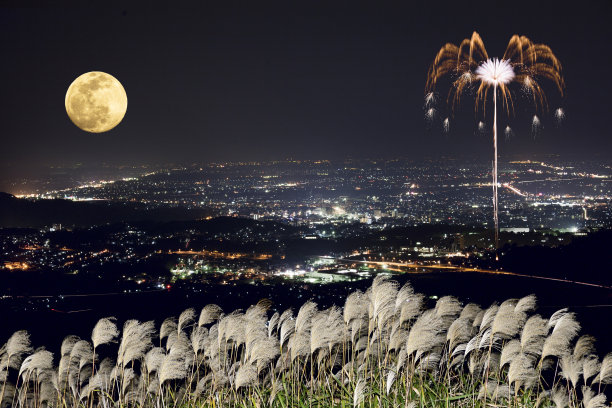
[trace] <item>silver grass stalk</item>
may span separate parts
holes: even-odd
[[[295,329],[296,333],[301,333],[310,332],[311,327],[312,323],[312,318],[317,311],[317,304],[310,300],[303,304],[299,311],[295,321]]]
[[[3,393],[0,397],[0,405],[9,406],[11,406],[12,402],[15,397],[17,393],[17,391],[16,387],[12,384],[6,381],[3,385]]]
[[[581,388],[583,397],[582,400],[584,407],[588,406],[589,401],[595,396],[595,394],[593,390],[589,387],[585,385],[584,384]]]
[[[559,362],[560,372],[560,376],[566,379],[575,389],[582,373],[583,367],[582,360],[578,359],[572,354],[566,354],[561,357]]]
[[[396,296],[395,311],[397,312],[401,309],[401,305],[405,302],[410,301],[411,297],[415,295],[414,290],[410,282],[406,282],[398,291]]]
[[[339,344],[342,340],[344,331],[344,325],[342,317],[342,313],[338,307],[333,306],[328,309],[316,313],[312,318],[311,339],[310,343],[311,353],[313,353],[321,348],[326,348],[331,349],[335,344]]]
[[[596,339],[590,335],[582,335],[577,341],[574,347],[573,355],[576,360],[582,360],[588,357],[596,355],[595,346]]]
[[[480,310],[475,316],[473,320],[473,327],[475,328],[479,328],[481,325],[485,314],[485,310]]]
[[[353,319],[351,324],[350,331],[350,337],[352,342],[355,343],[362,337],[367,337],[368,333],[368,323],[366,319],[360,319]]]
[[[551,333],[545,340],[542,352],[541,360],[549,356],[554,356],[559,357],[570,353],[570,344],[577,335],[580,329],[580,324],[575,319],[575,313],[565,312],[555,321],[554,327]]]
[[[191,335],[191,343],[193,351],[197,354],[204,351],[207,344],[208,335],[209,331],[206,327],[199,326],[194,328]]]
[[[486,309],[484,313],[480,324],[479,327],[480,332],[484,332],[486,330],[490,328],[499,309],[499,305],[497,303],[493,303],[488,309]]]
[[[309,356],[311,348],[310,345],[310,333],[306,332],[295,332],[290,339],[288,344],[288,348],[292,361],[299,357]]]
[[[8,369],[17,369],[20,367],[24,354],[29,354],[32,350],[30,341],[30,337],[27,331],[23,330],[14,333],[8,340],[4,348],[4,353],[0,362],[0,367],[5,370]]]
[[[245,350],[248,356],[251,354],[251,350],[255,342],[262,340],[268,337],[268,332],[266,328],[267,314],[267,306],[258,304],[250,307],[245,313],[245,324],[243,328],[245,331]]]
[[[182,352],[175,348],[176,351],[171,350],[164,358],[159,369],[159,376],[160,388],[167,380],[176,380],[186,378],[187,372],[185,365],[185,356]]]
[[[599,373],[601,369],[601,364],[597,356],[591,356],[593,357],[588,357],[584,359],[583,364],[583,376],[585,383],[586,383]]]
[[[520,340],[520,344],[522,352],[535,357],[540,357],[544,343],[548,334],[547,321],[538,315],[532,315],[526,322],[521,332]]]
[[[128,320],[124,325],[121,342],[119,346],[117,362],[118,366],[124,366],[132,361],[142,358],[148,350],[152,348],[152,338],[155,331],[154,322],[150,321],[141,323],[136,320]]]
[[[510,400],[514,392],[513,388],[510,385],[501,383],[492,383],[494,384],[481,385],[479,391],[477,399],[481,400],[485,400],[485,398],[494,401],[501,399]]]
[[[64,338],[61,345],[61,356],[69,355],[71,353],[72,349],[77,342],[81,340],[80,337],[73,335],[69,335]]]
[[[254,385],[257,381],[257,369],[252,365],[249,364],[245,365],[241,365],[238,370],[236,374],[235,381],[235,386],[236,390],[240,389],[241,387],[245,387]]]
[[[279,320],[280,328],[280,346],[284,346],[294,332],[295,330],[295,321],[292,316],[285,319],[281,319],[282,323],[281,324]]]
[[[611,353],[606,354],[601,362],[601,366],[600,371],[593,381],[593,383],[608,384],[612,384],[612,351]]]
[[[166,354],[163,348],[159,347],[154,347],[146,353],[144,360],[144,366],[146,371],[149,375],[155,372],[159,372],[159,370]]]
[[[276,311],[272,316],[268,322],[267,326],[268,328],[268,337],[271,337],[272,335],[278,328],[277,326],[280,318],[280,314]]]
[[[195,321],[195,311],[192,307],[188,309],[184,310],[179,316],[177,327],[178,332],[179,331],[183,331],[184,330]]]
[[[458,317],[462,318],[467,319],[473,322],[478,315],[482,312],[482,308],[477,304],[473,303],[468,303],[470,304],[465,305],[461,311],[460,316]]]
[[[92,331],[92,337],[91,335],[94,351],[98,346],[108,344],[114,342],[118,335],[119,335],[119,331],[115,323],[116,320],[113,316],[108,318],[103,318],[99,320]]]
[[[437,352],[431,352],[420,358],[416,367],[417,371],[421,373],[430,372],[438,372],[439,368],[442,358],[441,354]]]
[[[279,344],[277,339],[273,337],[267,337],[256,340],[253,344],[248,357],[248,362],[252,364],[256,364],[257,370],[258,373],[275,359],[279,354]]]
[[[605,408],[609,406],[606,403],[606,395],[602,393],[590,399],[588,403],[584,405],[587,408]]]
[[[445,324],[441,317],[437,315],[435,309],[430,309],[423,313],[415,322],[410,331],[406,344],[406,351],[408,355],[416,353],[415,360],[418,360],[419,356],[432,350],[437,347],[441,347],[445,341]]]
[[[110,388],[111,380],[111,371],[102,370],[98,370],[94,376],[90,380],[88,385],[86,394],[96,391],[100,391],[107,394]]]
[[[520,299],[517,304],[515,310],[518,313],[527,313],[534,312],[537,307],[537,298],[535,294],[530,294]]]
[[[363,319],[367,316],[368,312],[368,298],[360,291],[358,290],[349,294],[346,299],[343,311],[343,317],[345,324],[349,325],[356,319]]]
[[[353,407],[357,407],[361,405],[365,399],[365,395],[367,391],[367,384],[365,379],[361,378],[357,381],[354,391],[353,396]]]
[[[389,395],[392,387],[395,381],[397,374],[394,370],[390,370],[387,375],[386,380],[386,394]]]
[[[176,332],[178,328],[178,325],[174,317],[169,317],[164,320],[160,328],[160,341],[167,337],[172,333]]]
[[[556,408],[565,408],[569,406],[569,398],[567,393],[566,390],[559,386],[558,386],[553,389],[551,396],[551,399],[555,405]]]
[[[436,303],[435,310],[437,315],[444,318],[451,317],[449,318],[454,318],[458,317],[462,310],[462,306],[458,299],[453,296],[444,296],[439,299]]]
[[[71,351],[70,356],[70,361],[74,363],[78,364],[80,370],[81,360],[87,360],[91,361],[92,357],[93,351],[91,343],[85,340],[79,340],[74,346]]]
[[[361,351],[366,349],[369,343],[368,340],[367,336],[365,336],[359,338],[353,347],[355,351]]]
[[[124,395],[125,393],[128,388],[136,378],[137,376],[136,372],[131,368],[125,368],[123,372],[123,378],[121,390]]]
[[[482,334],[480,333],[476,335],[466,344],[465,352],[464,350],[464,355],[466,356],[472,352],[472,351],[477,350],[480,343],[482,339]]]
[[[470,341],[474,333],[473,332],[472,319],[464,317],[460,317],[453,321],[448,330],[446,338],[449,345],[449,350],[453,353],[457,346],[461,344],[465,344]]]
[[[380,331],[395,314],[395,302],[398,291],[398,286],[397,282],[389,280],[387,275],[377,275],[374,279],[371,288],[370,302],[368,311],[370,323],[369,328],[370,334],[377,327]]]
[[[399,318],[400,324],[404,324],[412,321],[416,319],[422,312],[424,308],[424,303],[425,296],[421,294],[412,294],[407,300],[402,302],[399,309]]]
[[[492,333],[492,328],[490,328],[485,330],[480,339],[480,343],[478,344],[478,348],[481,349],[486,349],[491,348],[494,344]],[[497,348],[497,344],[495,344],[496,349]]]
[[[500,360],[500,369],[502,369],[505,365],[509,364],[522,352],[521,348],[521,344],[519,340],[514,339],[506,343],[502,349]]]
[[[219,355],[219,342],[218,323],[214,323],[209,329],[208,337],[207,342],[207,346],[205,349],[205,356],[210,359],[213,359]]]
[[[531,387],[536,384],[538,375],[535,368],[533,359],[526,355],[521,353],[514,358],[510,363],[508,374],[508,380],[510,385],[514,384],[517,388],[522,387],[526,389]]]
[[[411,282],[406,282],[397,292],[397,294],[395,298],[395,312],[399,311],[401,304],[407,301],[409,301],[412,296],[414,296],[414,289],[410,283]]]
[[[389,342],[389,349],[390,351],[394,350],[398,350],[403,347],[407,339],[409,332],[409,330],[402,328],[400,324],[399,320],[394,322],[391,332]]]
[[[567,308],[563,308],[553,313],[549,319],[548,323],[548,327],[549,329],[554,327],[561,318],[570,313],[568,309]]]
[[[220,345],[228,342],[232,342],[238,346],[244,344],[246,340],[245,326],[246,322],[244,315],[241,311],[235,311],[220,319],[218,337]]]
[[[198,326],[202,326],[207,325],[216,321],[220,317],[222,313],[222,309],[218,305],[214,304],[209,304],[204,306],[200,314],[198,322]]]
[[[46,405],[47,407],[54,406],[57,404],[58,395],[59,391],[57,374],[54,370],[49,370],[45,372],[46,378],[40,382],[40,393],[38,402],[40,406]]]
[[[53,364],[53,353],[46,350],[40,350],[25,358],[22,363],[19,371],[18,376],[23,378],[30,377],[33,373],[36,375],[40,375],[43,370],[48,370],[52,368]]]
[[[293,312],[292,308],[287,308],[280,316],[277,325],[279,328],[283,325],[285,321],[289,319],[293,319]]]
[[[510,299],[503,302],[500,306],[496,314],[491,327],[492,329],[492,337],[495,338],[509,339],[517,335],[526,321],[526,313],[520,310],[518,304],[519,301],[515,299]]]

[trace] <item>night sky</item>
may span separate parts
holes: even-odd
[[[440,47],[447,42],[458,43],[475,30],[481,34],[490,56],[501,56],[512,33],[526,35],[535,42],[549,45],[563,64],[568,93],[563,101],[548,87],[551,107],[563,106],[568,117],[562,127],[555,126],[552,111],[541,115],[544,128],[535,139],[530,132],[531,104],[520,101],[517,116],[509,121],[502,116],[499,127],[512,124],[516,137],[500,145],[501,156],[551,153],[572,156],[609,158],[612,146],[609,127],[612,87],[612,56],[610,52],[612,1],[574,2],[569,9],[556,3],[491,1],[486,3],[419,1],[371,2],[327,1],[203,1],[198,8],[182,7],[169,1],[163,6],[128,5],[124,2],[88,2],[89,6],[35,7],[0,7],[1,96],[0,123],[4,164],[20,168],[41,164],[98,163],[152,163],[299,158],[406,157],[477,154],[487,159],[491,150],[490,135],[475,135],[476,123],[471,103],[458,111],[447,136],[440,131],[440,120],[429,129],[424,120],[423,97],[427,69]],[[128,110],[123,122],[109,133],[89,134],[74,126],[64,110],[66,88],[79,74],[96,70],[109,73],[121,81],[128,95]]]

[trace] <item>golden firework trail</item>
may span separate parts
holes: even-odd
[[[479,112],[482,106],[482,113],[486,114],[486,102],[492,89],[494,110],[493,131],[494,159],[492,172],[493,184],[493,198],[496,250],[499,245],[497,158],[497,109],[498,95],[502,107],[508,115],[515,112],[511,84],[518,84],[521,91],[532,99],[536,109],[548,110],[548,105],[546,96],[540,84],[543,79],[552,81],[562,96],[565,88],[560,62],[549,47],[543,44],[536,44],[524,36],[513,35],[510,40],[502,58],[490,58],[479,34],[475,31],[470,38],[466,38],[458,45],[447,43],[438,52],[427,73],[426,96],[435,95],[437,83],[443,78],[450,76],[452,81],[446,101],[451,105],[451,112],[459,104],[464,93],[476,88],[475,112]]]

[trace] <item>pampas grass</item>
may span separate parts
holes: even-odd
[[[447,295],[431,305],[408,284],[401,287],[387,277],[379,276],[366,292],[355,291],[346,298],[343,308],[336,306],[321,310],[316,303],[307,300],[294,316],[292,309],[270,313],[270,301],[261,301],[247,309],[231,311],[226,315],[217,305],[205,305],[198,315],[194,309],[187,309],[176,318],[166,318],[158,328],[153,322],[126,321],[120,333],[114,318],[102,318],[93,327],[91,342],[71,335],[64,338],[57,356],[42,348],[33,351],[26,331],[15,332],[0,349],[0,405],[23,407],[138,407],[263,406],[276,407],[305,406],[440,406],[489,406],[530,407],[543,406],[597,408],[607,406],[603,389],[612,382],[612,352],[601,360],[594,347],[595,339],[587,335],[579,336],[580,326],[571,310],[563,309],[546,318],[536,314],[536,300],[534,295],[493,304],[485,310],[473,303],[462,305],[459,299]]]

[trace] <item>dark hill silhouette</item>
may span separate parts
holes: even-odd
[[[575,237],[570,244],[553,248],[540,246],[508,246],[504,248],[504,256],[499,260],[504,269],[519,273],[536,274],[580,281],[612,285],[612,263],[609,252],[612,247],[612,230],[600,230],[583,237]]]
[[[77,202],[59,199],[48,199],[34,200],[18,198],[6,193],[0,193],[0,227],[7,228],[39,228],[56,223],[68,226],[86,227],[96,225],[121,222],[129,222],[153,220],[162,222],[167,221],[196,220],[212,215],[212,211],[207,209],[189,209],[182,207],[161,207],[151,209],[140,203],[99,201],[83,202]]]

